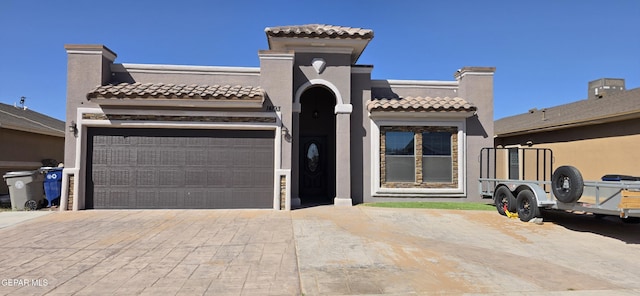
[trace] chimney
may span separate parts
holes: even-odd
[[[588,99],[599,99],[610,95],[616,93],[625,91],[625,80],[618,78],[603,78],[588,82]]]

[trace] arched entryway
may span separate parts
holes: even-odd
[[[324,86],[318,85],[306,89],[300,97],[301,111],[299,115],[299,137],[298,146],[299,152],[298,171],[299,175],[298,182],[299,196],[303,206],[308,206],[326,204],[332,204],[336,193],[336,117],[335,112],[336,98],[333,92]]]

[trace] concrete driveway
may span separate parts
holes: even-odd
[[[294,295],[450,294],[605,295],[640,295],[640,225],[623,224],[614,219],[596,219],[588,215],[548,214],[543,226],[502,217],[494,212],[371,208],[361,206],[349,208],[324,206],[285,212],[266,210],[175,210],[55,212],[0,228],[0,294],[33,295]],[[0,213],[0,221],[6,218],[7,213]]]

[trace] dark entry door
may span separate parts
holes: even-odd
[[[301,136],[300,153],[300,195],[303,202],[314,201],[322,201],[329,198],[327,189],[328,185],[328,153],[326,136]]]

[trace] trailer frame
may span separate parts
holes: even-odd
[[[555,196],[553,188],[554,164],[555,160],[551,149],[545,148],[497,148],[489,147],[481,149],[479,160],[480,161],[479,192],[482,198],[491,198],[498,207],[495,193],[501,187],[507,187],[514,197],[518,196],[520,192],[527,190],[533,193],[537,207],[541,209],[548,209],[590,213],[598,215],[605,215],[618,216],[624,220],[634,220],[629,218],[640,218],[640,181],[584,181],[581,176],[579,181],[582,185],[583,192],[576,202],[562,202]],[[508,164],[504,165],[503,161],[509,161],[498,156],[500,151],[508,151],[499,155],[508,157],[518,155],[518,179],[512,178],[514,172]],[[527,158],[535,154],[535,170],[526,170]],[[510,175],[506,178],[496,178],[497,173],[500,169],[504,169],[503,174]],[[528,178],[527,173],[530,177],[532,172],[535,172],[533,178]],[[503,164],[502,168],[497,164]],[[519,212],[523,209],[517,208]]]

